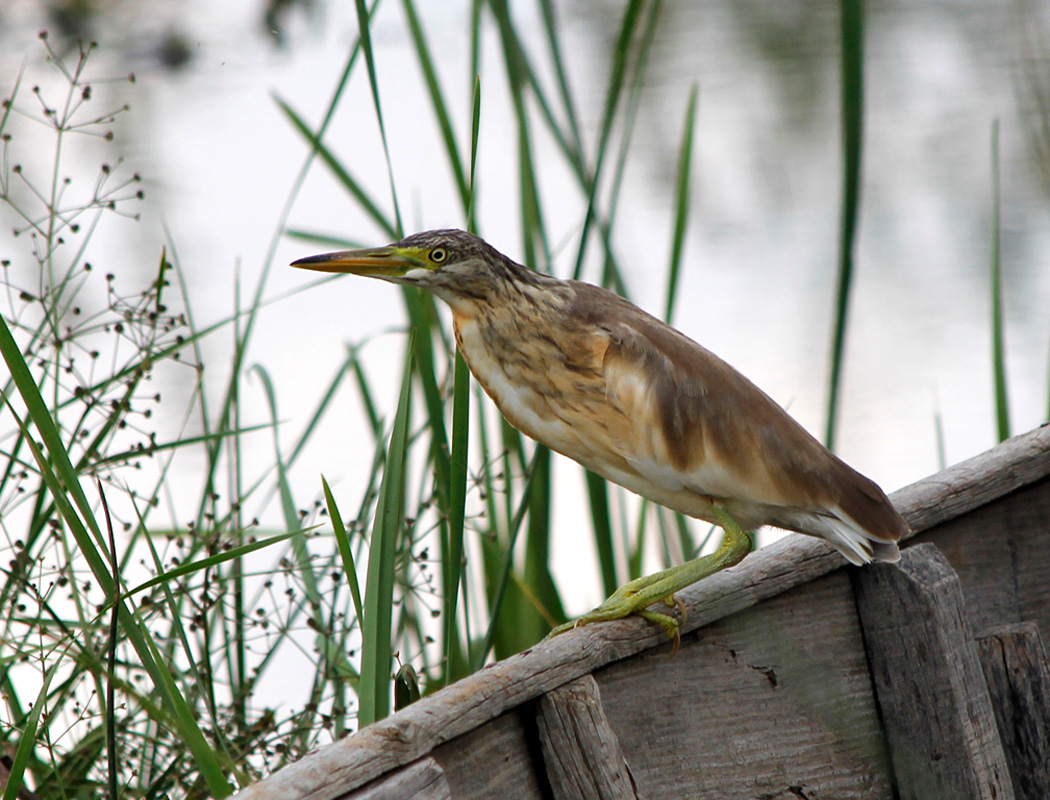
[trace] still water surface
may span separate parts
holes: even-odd
[[[973,0],[943,4],[878,3],[869,7],[863,200],[838,442],[838,453],[891,491],[938,469],[937,417],[948,464],[995,444],[990,336],[991,128],[996,118],[1001,124],[1002,240],[1009,389],[1014,432],[1030,429],[1046,418],[1050,330],[1050,211],[1046,136],[1038,98],[1050,96],[1044,6]],[[837,3],[711,2],[665,3],[620,204],[615,245],[635,301],[660,315],[672,229],[674,168],[686,99],[694,82],[700,90],[690,225],[675,324],[746,373],[815,433],[823,431],[838,229],[839,171]],[[253,293],[306,147],[277,108],[276,94],[316,124],[324,110],[357,30],[351,3],[327,3],[283,16],[281,44],[265,31],[258,3],[128,3],[100,3],[89,34],[101,44],[91,67],[96,76],[135,74],[137,81],[96,84],[98,107],[131,106],[113,127],[128,168],[143,175],[146,193],[139,223],[113,222],[96,234],[93,259],[129,281],[153,273],[162,245],[173,247],[185,272],[198,325],[223,318]],[[282,298],[313,279],[283,265],[319,248],[282,237],[264,295],[273,299],[256,328],[249,359],[264,364],[278,386],[280,413],[293,439],[343,355],[343,346],[402,323],[399,294],[386,283],[350,279]],[[387,2],[375,21],[373,34],[397,189],[408,229],[464,226],[400,8]],[[482,140],[479,161],[480,230],[497,248],[520,259],[514,126],[491,30],[483,58]],[[563,40],[584,129],[595,139],[620,11],[618,3],[560,3]],[[327,138],[358,179],[389,208],[389,190],[365,73],[358,69]],[[371,448],[352,397],[300,463],[291,478],[301,506],[318,494],[318,475],[352,488],[367,468],[355,454]],[[419,3],[460,140],[467,143],[470,89],[467,3]],[[57,86],[35,34],[52,24],[36,3],[16,0],[0,9],[0,84],[6,94],[21,69],[26,85]],[[535,141],[557,275],[569,274],[584,206],[551,142],[539,133]],[[386,240],[316,166],[290,215],[290,225],[375,245]],[[395,336],[365,350],[378,395],[394,403],[401,345]],[[577,470],[560,462],[559,531],[583,526]],[[516,4],[520,35],[545,53],[542,27],[531,4]],[[554,571],[569,574],[580,556],[568,533],[558,538]],[[259,409],[244,423],[268,419],[260,385],[248,383]],[[17,260],[25,243],[3,237],[0,253]],[[89,175],[97,168],[99,149],[85,146],[82,156]],[[270,461],[269,433],[256,443],[261,464]],[[229,342],[209,341],[206,358],[220,358]],[[597,600],[597,588],[577,600],[580,610]],[[193,464],[181,478],[197,493]],[[276,521],[275,506],[257,513]]]

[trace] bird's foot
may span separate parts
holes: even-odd
[[[685,622],[687,614],[684,603],[675,595],[660,596],[662,572],[634,580],[616,590],[610,597],[592,611],[553,629],[547,638],[555,636],[582,625],[625,618],[633,614],[640,616],[660,626],[667,634],[668,638],[675,640],[675,652],[680,642],[680,624],[678,619],[672,615],[649,610],[649,606],[659,602],[665,604],[670,608],[677,608],[681,616],[681,623]]]
[[[752,549],[752,540],[748,535],[723,508],[716,506],[716,515],[724,531],[722,542],[714,553],[651,575],[642,577],[628,583],[618,589],[604,602],[592,611],[553,629],[548,638],[559,635],[580,625],[613,620],[636,614],[661,627],[675,643],[675,652],[680,644],[681,628],[687,617],[685,605],[676,595],[680,590],[721,570],[734,565],[744,558]],[[651,605],[661,603],[680,611],[681,623],[675,616],[650,610]]]

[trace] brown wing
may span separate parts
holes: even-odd
[[[892,559],[896,554],[895,542],[906,532],[906,525],[878,486],[832,454],[758,387],[710,351],[616,295],[586,284],[573,284],[577,294],[571,313],[585,323],[599,326],[609,338],[604,357],[604,376],[609,400],[619,403],[634,423],[635,432],[620,443],[631,466],[664,495],[658,501],[699,517],[685,498],[691,493],[719,502],[746,528],[768,524],[828,538],[853,561],[870,560],[871,556]],[[667,492],[683,498],[677,505],[666,501]]]

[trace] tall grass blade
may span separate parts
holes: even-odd
[[[108,635],[106,697],[105,719],[109,790],[111,800],[118,800],[119,796],[117,779],[119,767],[119,757],[117,744],[115,687],[113,677],[116,673],[116,661],[119,626],[119,595],[120,579],[119,562],[110,511],[101,480],[96,477],[96,483],[105,518],[110,550],[110,561],[113,566],[113,583],[115,592],[111,599],[112,605]]]
[[[22,431],[25,442],[36,458],[42,474],[51,477],[49,485],[54,501],[62,510],[81,549],[96,579],[107,594],[112,593],[112,579],[105,561],[99,554],[99,548],[105,549],[105,543],[79,482],[78,475],[69,458],[57,426],[4,319],[0,315],[0,352],[6,362],[13,381],[25,403],[29,419],[33,422],[52,461],[47,461],[7,398],[8,407]]]
[[[939,409],[934,412],[934,428],[936,449],[937,457],[938,471],[942,471],[947,468],[946,444],[943,420],[943,416]]]
[[[282,235],[294,201],[304,182],[318,145],[333,116],[337,105],[347,85],[363,39],[359,39],[352,48],[318,131],[314,133],[305,128],[304,132],[315,145],[306,159],[290,191],[264,259],[262,272],[259,278],[243,331],[239,334],[230,371],[230,378],[223,400],[218,426],[220,430],[229,428],[238,382],[241,376],[243,358],[249,342],[279,241]],[[209,448],[206,475],[206,496],[214,495],[214,475],[219,459],[219,451]],[[363,36],[367,35],[369,19],[376,9],[378,0],[369,11],[362,0],[357,3],[359,24]],[[205,511],[203,502],[198,518],[198,525],[205,520]],[[396,230],[401,231],[395,198]],[[206,427],[211,425],[206,415],[201,416]],[[284,105],[286,112],[290,111],[290,107]],[[295,115],[289,115],[295,124]],[[201,400],[202,410],[207,406]]]
[[[210,669],[201,670],[188,632],[181,616],[180,599],[177,598],[171,586],[179,584],[167,581],[154,581],[161,588],[172,624],[173,633],[180,643],[189,668],[187,672],[203,699],[207,709],[209,722],[213,730],[219,728],[223,723],[217,710],[218,705],[214,695],[214,684]],[[163,573],[163,561],[156,549],[151,537],[147,535],[144,538],[157,573]],[[226,763],[234,762],[226,748],[226,740],[217,737],[217,749],[221,750],[222,756]],[[145,526],[141,510],[135,507],[140,526]],[[114,670],[110,669],[108,676],[110,680],[116,683]],[[134,592],[124,592],[124,598],[129,598]],[[119,611],[120,606],[115,602],[114,609]],[[228,642],[221,643],[228,646]]]
[[[573,277],[578,279],[582,272],[590,228],[596,218],[596,198],[618,108],[621,101],[630,63],[631,42],[635,35],[645,4],[644,0],[631,0],[624,11],[617,40],[613,50],[613,57],[595,153],[595,161],[587,188],[588,194],[579,250],[573,272]],[[659,8],[659,2],[654,2],[652,7]]]
[[[558,26],[552,0],[540,0],[540,8],[560,97],[568,126],[570,147],[583,158],[583,146],[576,108],[565,67],[558,32]]]
[[[359,360],[357,347],[349,347],[348,360],[352,367],[359,394],[363,403],[366,416],[371,430],[377,439],[382,433],[382,425],[368,378]]]
[[[467,213],[467,230],[472,233],[477,233],[476,221],[477,189],[475,177],[480,124],[481,102],[481,90],[480,77],[476,77],[474,82],[472,110],[470,158],[470,184],[469,188],[470,198]]]
[[[337,392],[356,359],[352,347],[348,358],[340,365],[316,407],[307,419],[307,424],[286,459],[286,467],[290,468],[296,461],[336,398]],[[366,408],[366,415],[370,422],[374,421],[370,415],[375,410]]]
[[[640,24],[642,30],[633,36],[638,40],[631,78],[626,90],[627,96],[619,148],[611,181],[608,203],[607,220],[603,223],[600,218],[595,221],[605,249],[601,283],[626,297],[630,297],[626,285],[617,263],[611,241],[611,235],[615,222],[639,109],[644,92],[646,70],[655,39],[661,3],[653,1]]]
[[[636,531],[633,542],[630,547],[625,547],[627,554],[627,577],[629,581],[641,577],[645,550],[646,534],[648,527],[646,522],[650,507],[650,501],[643,498],[639,506],[635,529]],[[629,534],[625,525],[624,536]]]
[[[509,539],[504,548],[499,573],[495,578],[489,577],[490,593],[489,623],[482,641],[474,652],[473,671],[481,670],[493,647],[499,631],[506,624],[501,622],[501,610],[510,585],[513,568],[515,547],[528,507],[535,471],[533,461],[528,470],[521,502],[515,511],[509,525]],[[513,631],[505,631],[504,635],[513,635]]]
[[[328,167],[341,185],[349,191],[361,208],[385,233],[391,239],[399,238],[399,224],[395,221],[391,221],[349,171],[322,141],[319,134],[315,134],[298,113],[287,103],[278,97],[274,100],[292,124],[311,145],[316,153]]]
[[[433,296],[412,287],[403,287],[402,295],[413,333],[411,341],[415,371],[423,391],[428,427],[431,437],[431,447],[430,454],[434,465],[436,493],[440,509],[447,520],[451,472],[448,437],[445,422],[445,399],[440,387],[437,363],[434,348],[434,332],[442,333]]]
[[[446,551],[444,590],[445,653],[447,668],[446,676],[449,682],[463,676],[469,665],[463,656],[458,621],[458,602],[464,567],[464,542],[465,516],[468,475],[470,388],[470,374],[463,356],[457,352],[455,357],[452,422],[451,478],[448,529],[449,542]]]
[[[355,561],[345,526],[337,504],[326,479],[322,476],[322,485],[327,509],[333,525],[334,534],[342,561],[345,575],[347,579],[356,616],[359,624],[363,617],[363,606],[357,574]]]
[[[256,540],[198,559],[184,563],[170,569],[158,572],[155,576],[125,591],[121,597],[128,598],[163,584],[175,584],[183,577],[210,569],[229,561],[247,556],[252,553],[303,535],[304,529],[296,529],[287,532]],[[161,563],[158,556],[157,565]],[[150,541],[150,537],[146,537],[146,541]]]
[[[832,336],[827,416],[824,439],[829,450],[834,448],[847,330],[849,304],[853,275],[855,239],[861,188],[861,166],[863,122],[864,44],[864,0],[840,0],[841,30],[841,109],[843,144],[843,186],[835,311]]]
[[[544,228],[533,159],[530,129],[531,125],[526,102],[526,91],[530,84],[530,72],[526,56],[517,35],[515,26],[506,0],[490,0],[489,4],[499,28],[505,68],[515,114],[517,129],[517,144],[522,231],[525,264],[534,269],[549,264],[549,250],[544,239]],[[542,257],[536,251],[537,242],[541,243]]]
[[[604,595],[607,597],[613,593],[619,585],[616,573],[615,552],[611,519],[609,508],[608,484],[605,479],[586,469],[585,478],[591,516],[592,530],[598,557],[600,573]]]
[[[1010,437],[1010,425],[1005,356],[1005,338],[1003,308],[1003,287],[1001,261],[1001,217],[999,130],[999,119],[994,119],[992,125],[991,140],[992,228],[991,276],[993,373],[997,435],[1000,442]]]
[[[528,523],[525,557],[522,573],[522,585],[531,602],[520,606],[517,632],[519,643],[515,648],[519,651],[540,640],[551,628],[555,622],[565,618],[559,593],[550,572],[551,504],[552,485],[551,472],[551,451],[545,447],[537,447],[534,456],[534,478],[532,490],[529,494]]]
[[[47,705],[47,698],[50,684],[63,660],[59,659],[54,662],[44,675],[42,685],[32,709],[26,719],[22,735],[10,765],[6,769],[6,785],[1,800],[19,800],[24,782],[24,774],[31,758],[36,740],[36,734],[41,715]]]
[[[154,667],[151,671],[167,704],[172,707],[175,726],[187,747],[194,756],[202,777],[215,797],[220,798],[229,796],[233,791],[225,776],[227,770],[237,773],[240,769],[221,753],[210,748],[197,722],[197,714],[182,696],[180,688],[164,661],[164,655],[157,647],[153,639],[145,634],[145,630],[140,629],[139,636],[149,653],[150,659],[154,664],[164,664],[163,668]]]
[[[685,237],[689,216],[692,158],[694,133],[698,95],[698,86],[694,83],[689,96],[683,129],[676,172],[676,187],[675,220],[668,276],[668,287],[665,308],[665,321],[669,324],[673,324],[673,315]]]
[[[504,464],[504,477],[509,475],[509,459],[506,452],[494,456],[495,444],[485,412],[484,399],[480,386],[473,384],[476,396],[473,406],[476,411],[478,442],[486,464],[478,477],[485,506],[484,527],[477,530],[483,576],[482,585],[489,618],[496,602],[497,588],[500,582],[506,543],[500,536],[501,527],[510,528],[512,514],[508,512],[505,520],[502,512],[513,502],[513,482],[505,480],[506,492],[499,490],[496,464]],[[484,659],[478,659],[474,641],[471,637],[469,652],[471,670]],[[499,499],[503,499],[504,509],[500,506]]]
[[[406,359],[398,405],[391,434],[370,543],[362,622],[362,646],[358,720],[361,728],[386,716],[390,709],[392,649],[392,624],[397,544],[404,522],[404,491],[412,377],[412,345],[407,348]]]
[[[380,101],[380,96],[370,35],[370,18],[364,0],[355,0],[359,30],[359,37],[369,79],[373,103],[386,163],[388,178],[394,210],[395,224],[398,238],[403,235],[403,227],[395,184],[393,169]]]
[[[415,50],[420,63],[432,107],[436,116],[461,202],[465,215],[470,210],[470,192],[465,171],[456,144],[456,140],[447,106],[442,93],[425,34],[412,0],[402,0],[402,5],[407,19]]]
[[[321,615],[322,598],[317,579],[311,564],[309,550],[305,542],[305,536],[301,530],[296,505],[292,496],[282,450],[279,439],[279,421],[276,394],[272,381],[267,370],[260,365],[256,365],[251,369],[259,376],[270,412],[273,435],[274,461],[277,474],[278,493],[286,531],[298,531],[299,535],[292,537],[291,544],[296,557],[300,577],[309,603],[311,614],[318,630],[324,630],[324,621]]]

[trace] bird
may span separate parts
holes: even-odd
[[[678,644],[681,623],[671,614],[650,608],[660,604],[686,611],[677,596],[682,589],[739,562],[754,549],[751,533],[764,524],[825,539],[853,565],[899,560],[898,544],[909,528],[880,487],[832,453],[754,383],[709,350],[614,292],[580,281],[559,279],[518,264],[477,236],[460,230],[442,229],[413,234],[387,246],[314,255],[293,262],[293,267],[371,277],[427,290],[450,306],[456,344],[471,373],[508,421],[521,432],[601,476],[667,508],[721,527],[724,536],[714,552],[624,584],[596,609],[553,629],[552,636],[577,626],[638,615],[660,626]]]

